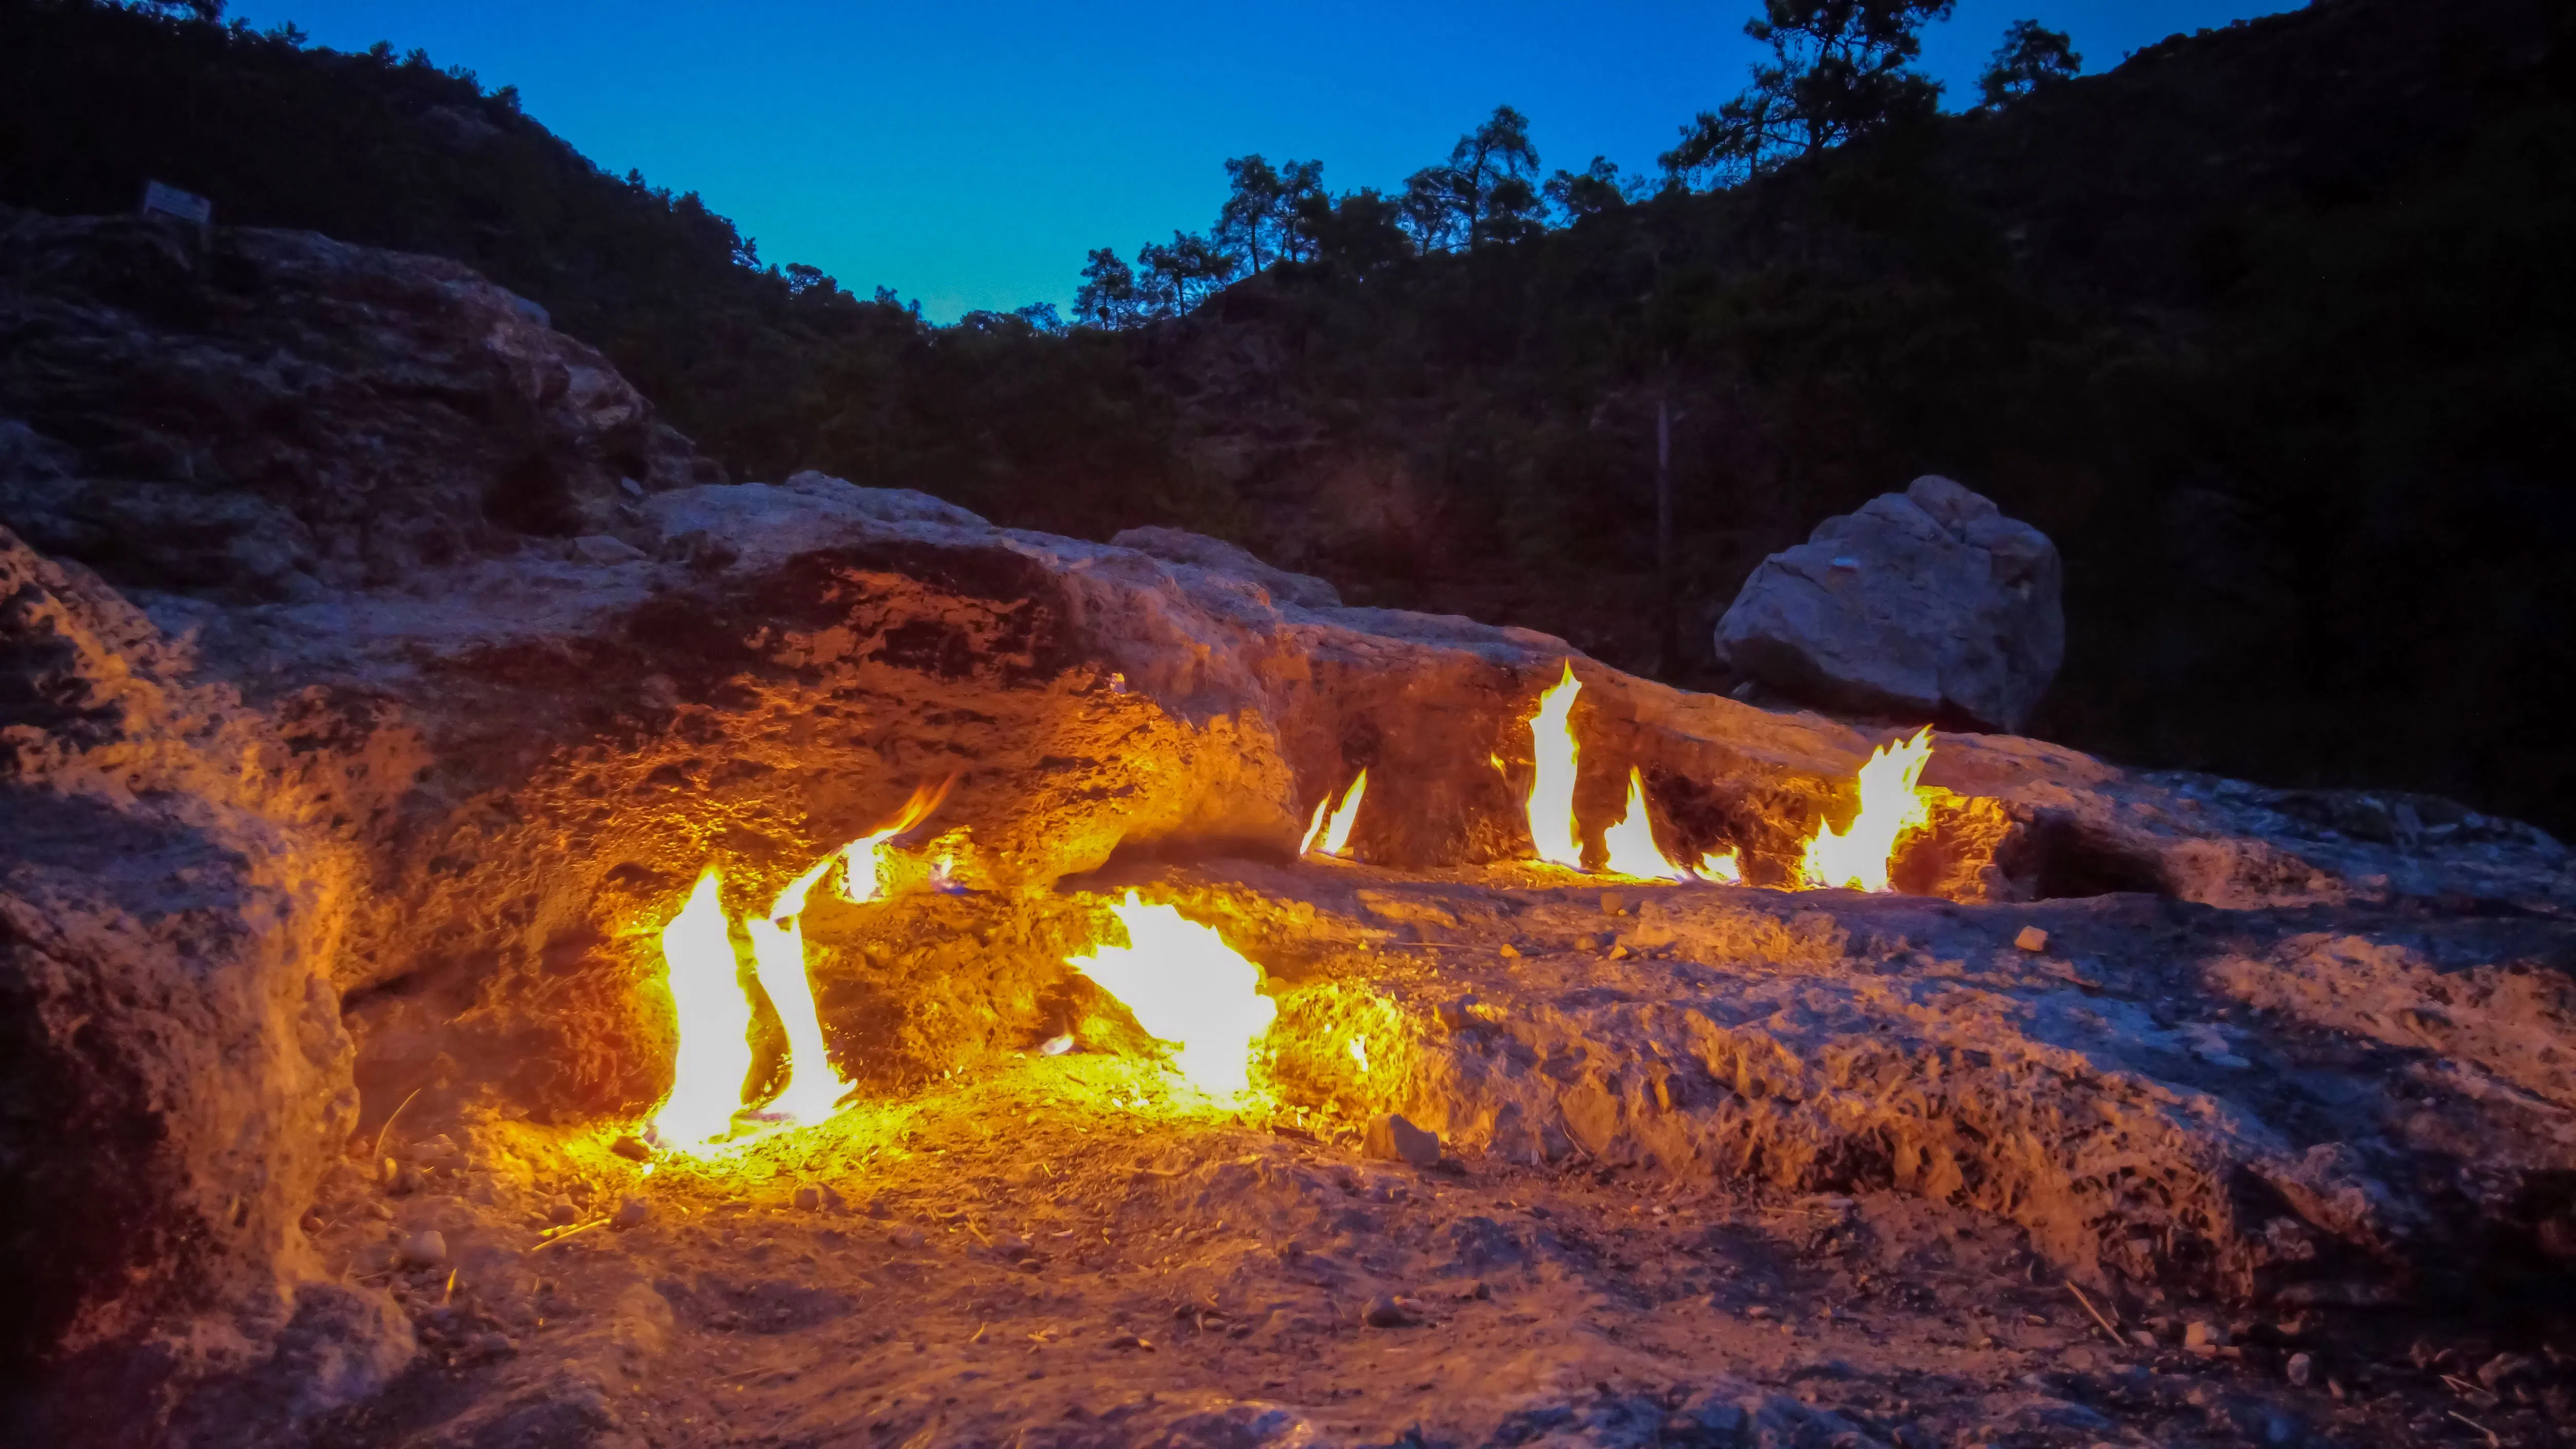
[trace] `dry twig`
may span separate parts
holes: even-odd
[[[391,1128],[411,1102],[416,1099],[422,1089],[416,1087],[380,1125],[369,1161],[369,1172],[374,1172],[382,1161],[384,1145]]]
[[[602,1217],[589,1222],[566,1228],[561,1231],[543,1239],[533,1251],[542,1251],[581,1234],[607,1224],[612,1220],[608,1217]]]
[[[2114,1345],[2123,1345],[2124,1341],[2116,1327],[2093,1303],[2077,1284],[2069,1280],[2065,1285]]]
[[[2495,1431],[2455,1411],[2446,1411],[2449,1416],[2485,1436],[2490,1446],[2501,1446],[2501,1440]]]

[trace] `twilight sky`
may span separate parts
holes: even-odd
[[[1735,93],[1757,48],[1739,34],[1755,0],[1599,0],[1583,5],[1506,0],[1338,0],[1262,7],[1161,0],[1092,4],[663,0],[234,0],[227,13],[263,29],[293,19],[321,45],[355,51],[382,39],[476,71],[486,88],[517,84],[527,111],[614,174],[639,167],[654,184],[695,191],[755,239],[765,261],[809,261],[861,293],[887,284],[943,322],[969,309],[1068,301],[1089,247],[1137,245],[1208,226],[1223,195],[1225,157],[1322,158],[1328,188],[1395,187],[1502,102],[1527,112],[1546,168],[1579,168],[1597,153],[1645,171],[1691,115]],[[1926,63],[1959,107],[1972,98],[1974,77],[2011,19],[2028,15],[2071,34],[2090,74],[2167,35],[2299,7],[2295,0],[1959,0],[1955,20],[1926,31]]]

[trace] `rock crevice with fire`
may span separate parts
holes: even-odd
[[[0,492],[1,969],[15,1230],[48,1264],[9,1325],[13,1349],[146,1394],[132,1412],[217,1440],[269,1364],[306,1387],[251,1414],[293,1418],[372,1391],[411,1355],[413,1326],[327,1259],[310,1206],[387,1172],[378,1143],[472,1122],[669,1161],[761,1149],[854,1102],[924,1101],[960,1077],[1067,1054],[1223,1062],[1188,1079],[1299,1135],[1330,1141],[1397,1113],[1463,1157],[1933,1200],[2007,1222],[2071,1276],[2319,1304],[2445,1293],[2529,1255],[2576,1255],[2566,855],[2528,826],[2454,811],[2447,836],[2347,828],[2367,800],[2127,769],[2014,735],[1882,730],[1680,691],[1603,667],[1546,634],[1340,604],[1330,587],[1167,529],[1104,545],[998,527],[931,496],[820,476],[725,485],[590,353],[446,265],[245,230],[196,245],[167,227],[0,216],[0,415],[12,418]],[[2054,626],[2055,555],[1963,490],[1917,487],[1887,530],[1977,551]],[[260,348],[259,385],[324,399],[347,428],[281,453],[226,420],[228,361]],[[1932,664],[1908,706],[2015,722],[2054,663],[2046,627],[1971,688]],[[710,1107],[664,1132],[699,1000],[717,1003]],[[87,371],[68,335],[107,358],[178,358],[147,412]],[[443,380],[405,391],[398,355]]]

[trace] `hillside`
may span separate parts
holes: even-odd
[[[944,330],[808,272],[772,270],[695,198],[604,175],[498,95],[415,56],[330,54],[280,39],[81,4],[0,1],[0,201],[57,213],[125,209],[147,175],[212,195],[223,218],[456,257],[549,308],[562,328],[596,345],[736,477],[814,466],[867,483],[919,486],[1007,522],[1093,535],[1158,521],[1228,533],[1365,601],[1453,611],[1561,632],[1608,661],[1710,686],[1706,628],[1753,562],[1833,513],[1928,470],[1957,475],[2051,533],[2067,556],[2071,655],[2038,732],[2139,764],[2216,769],[2288,784],[2365,783],[2436,791],[2564,828],[2576,825],[2576,767],[2558,737],[2570,690],[2554,661],[2576,624],[2567,469],[2576,295],[2576,33],[2563,9],[2533,0],[2348,0],[2151,48],[2113,71],[1737,189],[1636,205],[1530,241],[1346,275],[1274,268],[1174,324],[1050,337],[1003,316]],[[1678,573],[1669,594],[1654,582],[1653,416],[1659,394],[1673,406]]]

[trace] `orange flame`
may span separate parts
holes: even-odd
[[[1258,991],[1263,976],[1258,965],[1231,949],[1214,929],[1182,917],[1171,904],[1143,904],[1132,889],[1123,903],[1112,906],[1130,941],[1125,947],[1102,944],[1066,962],[1118,999],[1151,1037],[1175,1044],[1174,1064],[1187,1083],[1210,1096],[1232,1099],[1249,1091],[1251,1050],[1276,1017],[1276,1004]]]
[[[683,1150],[698,1151],[729,1132],[752,1065],[750,1003],[739,983],[739,965],[721,904],[719,874],[711,867],[699,880],[682,911],[663,928],[660,940],[679,1028],[673,1087],[652,1118],[653,1131],[664,1141]]]
[[[1303,854],[1319,853],[1330,856],[1344,855],[1366,789],[1367,771],[1362,768],[1343,796],[1340,804],[1327,821],[1326,810],[1332,803],[1329,796],[1319,803],[1301,850]]]
[[[1603,839],[1607,856],[1604,869],[1609,872],[1638,879],[1689,880],[1690,870],[1669,858],[1655,841],[1640,769],[1631,767],[1630,788],[1623,816],[1605,830]]]
[[[884,892],[882,850],[887,843],[922,823],[943,802],[958,778],[953,774],[934,784],[926,782],[918,786],[894,817],[876,830],[850,843],[839,854],[845,865],[841,885],[843,898],[854,903],[866,903],[880,898]]]
[[[1569,658],[1560,681],[1541,695],[1536,710],[1527,722],[1531,731],[1534,773],[1524,809],[1536,856],[1542,861],[1580,870],[1583,844],[1572,807],[1580,750],[1569,717],[1582,687],[1573,674]]]
[[[721,899],[719,873],[711,865],[660,938],[679,1031],[672,1089],[651,1119],[653,1134],[680,1150],[699,1153],[732,1135],[753,1060],[749,1039],[752,1011]],[[801,1125],[828,1119],[852,1085],[830,1062],[805,962],[801,917],[809,894],[837,861],[843,863],[843,897],[862,904],[882,895],[882,847],[929,817],[956,782],[953,775],[935,784],[921,784],[888,824],[817,862],[780,893],[767,917],[742,922],[752,944],[756,977],[778,1011],[788,1043],[786,1084],[762,1115]]]
[[[1807,842],[1801,867],[1801,883],[1808,888],[1848,887],[1873,892],[1889,891],[1891,858],[1904,837],[1930,823],[1929,799],[1917,786],[1931,751],[1931,729],[1927,726],[1911,738],[1880,746],[1859,771],[1857,781],[1862,807],[1849,826],[1838,832],[1821,820],[1813,837]]]
[[[1733,847],[1720,852],[1709,852],[1703,855],[1696,868],[1696,873],[1703,879],[1725,883],[1742,883],[1742,873],[1739,852]]]

